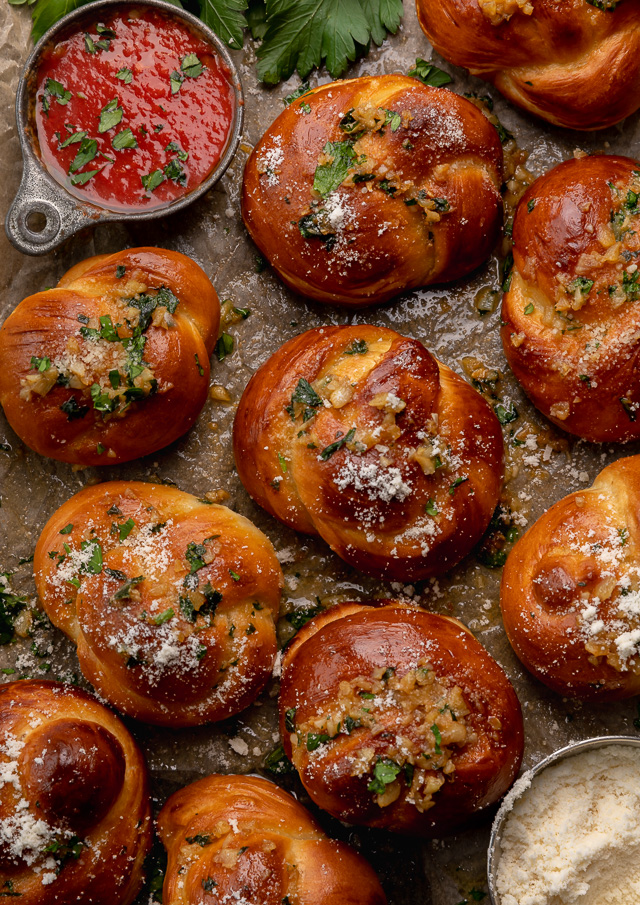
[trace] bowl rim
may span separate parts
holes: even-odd
[[[238,70],[227,47],[208,25],[191,13],[165,0],[96,0],[76,8],[56,22],[37,42],[24,65],[18,84],[15,106],[16,121],[23,162],[23,177],[7,215],[6,226],[9,239],[26,253],[46,253],[85,226],[107,221],[135,222],[160,218],[182,210],[210,190],[226,171],[237,150],[241,137],[244,118],[244,95]],[[218,162],[206,178],[192,190],[168,203],[148,211],[121,211],[75,194],[53,176],[42,160],[32,115],[36,88],[38,68],[44,51],[84,21],[106,13],[113,8],[127,7],[156,9],[171,17],[187,24],[191,30],[209,44],[227,68],[234,101],[232,117],[225,147]],[[46,208],[56,208],[59,225],[54,239],[41,238],[23,225],[26,216],[21,217],[22,228],[16,228],[16,207],[28,206],[33,197],[35,210],[41,198]],[[21,233],[26,231],[25,244],[43,247],[34,250],[20,247]]]
[[[487,882],[491,905],[502,905],[496,887],[496,879],[498,863],[500,859],[500,848],[504,826],[512,810],[514,803],[528,792],[534,779],[548,767],[581,753],[603,747],[640,747],[640,736],[611,735],[593,737],[572,742],[546,756],[533,767],[522,774],[516,781],[509,792],[505,796],[492,824],[487,857]],[[519,787],[524,780],[527,784]]]

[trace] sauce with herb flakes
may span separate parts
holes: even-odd
[[[144,211],[168,204],[200,186],[221,158],[231,128],[234,104],[233,88],[225,64],[205,41],[192,34],[187,25],[153,9],[135,6],[96,23],[86,32],[79,30],[55,46],[45,58],[39,70],[35,117],[43,162],[54,177],[76,195],[114,210]]]

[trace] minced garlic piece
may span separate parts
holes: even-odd
[[[570,414],[570,406],[569,402],[559,402],[561,403],[556,403],[550,407],[550,416],[559,420],[566,420]]]
[[[533,6],[531,0],[478,0],[478,4],[483,15],[488,18],[492,25],[498,25],[505,21],[508,21],[516,12],[520,11],[526,15],[531,15],[533,12]]]

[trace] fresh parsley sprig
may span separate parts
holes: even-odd
[[[302,78],[324,63],[332,77],[336,78],[343,74],[351,62],[367,53],[372,42],[381,45],[388,33],[396,34],[403,14],[402,0],[182,0],[171,0],[177,6],[183,6],[197,15],[232,49],[242,49],[245,29],[249,29],[253,38],[261,43],[257,51],[259,79],[272,86],[287,78],[297,69]],[[35,42],[56,22],[66,14],[83,5],[90,0],[7,0],[13,5],[29,4],[33,21],[32,36]]]

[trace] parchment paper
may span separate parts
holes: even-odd
[[[225,385],[234,400],[230,406],[208,402],[193,429],[173,446],[148,458],[114,468],[78,470],[40,457],[22,445],[0,412],[0,441],[10,448],[0,452],[0,571],[11,571],[14,589],[34,595],[31,563],[17,564],[31,555],[41,528],[57,507],[88,483],[116,478],[142,480],[168,479],[197,496],[223,488],[231,495],[227,505],[252,519],[271,539],[280,555],[287,580],[282,612],[307,602],[361,599],[368,594],[412,597],[427,609],[460,617],[508,673],[523,704],[526,734],[525,768],[572,740],[600,734],[635,734],[636,701],[604,706],[584,705],[560,698],[529,677],[512,653],[501,624],[498,602],[500,571],[482,567],[473,555],[444,578],[415,587],[389,586],[358,574],[331,553],[323,542],[306,539],[283,527],[251,502],[235,474],[231,443],[234,409],[250,376],[283,342],[303,330],[325,323],[375,323],[417,338],[453,369],[464,375],[463,358],[473,355],[501,372],[500,396],[515,403],[520,419],[504,427],[507,442],[512,429],[538,437],[516,451],[509,443],[512,478],[508,485],[522,533],[548,506],[566,494],[589,484],[606,463],[640,450],[638,445],[597,446],[568,438],[537,415],[508,372],[498,336],[499,311],[480,317],[473,302],[482,288],[499,289],[498,259],[494,257],[473,278],[456,285],[407,293],[386,306],[352,314],[308,302],[286,290],[269,268],[257,273],[256,252],[240,221],[239,200],[242,172],[249,150],[283,107],[282,98],[300,84],[297,75],[274,90],[265,90],[256,82],[253,45],[248,39],[244,51],[235,54],[245,89],[246,111],[244,140],[227,174],[210,194],[185,211],[166,219],[132,226],[108,225],[76,236],[56,252],[36,258],[22,256],[0,235],[0,320],[27,295],[54,284],[70,266],[88,256],[138,245],[158,245],[189,254],[207,271],[222,298],[251,309],[250,318],[231,328],[237,348],[222,364],[213,359],[211,383]],[[359,847],[378,870],[391,905],[456,905],[486,890],[485,861],[491,816],[457,836],[428,843],[343,826],[314,809],[325,829]],[[212,772],[262,772],[265,757],[278,743],[276,716],[276,679],[254,706],[235,719],[195,730],[167,731],[126,721],[147,755],[157,807],[179,786]],[[431,60],[454,75],[453,89],[492,95],[499,118],[530,153],[528,166],[536,176],[573,154],[574,149],[640,156],[640,116],[593,136],[545,127],[512,109],[497,92],[435,56],[418,25],[412,0],[405,0],[405,19],[399,33],[351,68],[350,76],[408,71],[417,56]],[[0,122],[3,136],[0,200],[2,220],[20,183],[21,163],[13,109],[17,80],[31,46],[28,9],[0,2]],[[0,666],[16,668],[15,676],[0,676],[1,681],[25,675],[79,680],[75,650],[58,631],[39,631],[31,638],[0,649]],[[296,779],[278,780],[309,803]],[[330,80],[325,72],[312,74],[311,85]],[[279,636],[286,641],[291,626],[281,619]]]

